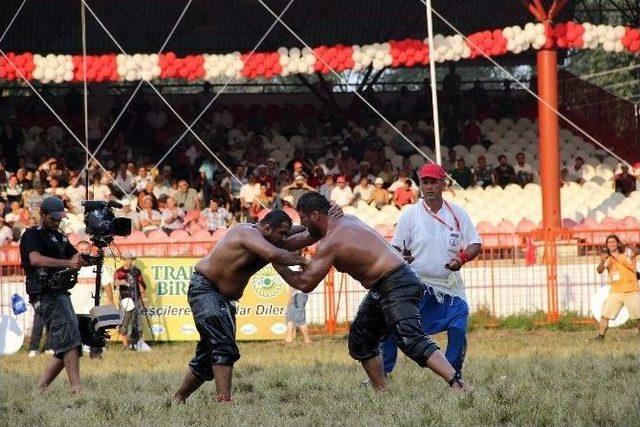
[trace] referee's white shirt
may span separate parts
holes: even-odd
[[[481,243],[481,239],[468,215],[460,206],[447,201],[450,210],[444,204],[438,212],[433,212],[449,226],[447,227],[428,213],[425,208],[422,198],[417,203],[406,209],[402,214],[397,225],[392,244],[397,247],[403,249],[403,240],[415,260],[410,264],[425,284],[443,293],[462,298],[466,300],[464,285],[460,272],[452,272],[444,267],[451,259],[453,255],[450,245],[451,231],[456,231],[456,217],[460,228],[460,249],[464,249],[471,244]]]

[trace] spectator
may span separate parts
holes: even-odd
[[[474,184],[473,180],[474,178],[473,174],[470,168],[466,166],[463,158],[457,158],[457,167],[451,171],[451,176],[462,188],[466,189]]]
[[[417,200],[416,194],[412,188],[412,180],[406,179],[404,183],[403,187],[397,188],[394,192],[393,200],[396,207],[402,208],[402,206],[415,203],[416,198]]]
[[[134,177],[135,187],[135,192],[141,192],[146,188],[149,183],[153,184],[153,178],[148,172],[146,167],[142,166],[138,169],[138,174]]]
[[[160,176],[162,181],[162,186],[166,187],[171,188],[172,182],[172,169],[170,165],[165,165],[162,170],[162,172]]]
[[[583,184],[585,181],[584,177],[585,175],[584,161],[582,157],[577,156],[574,160],[572,165],[562,170],[565,182],[576,182],[579,184]]]
[[[180,230],[184,229],[185,225],[184,218],[186,213],[182,209],[176,206],[176,200],[172,197],[168,197],[166,203],[166,207],[162,211],[162,228],[169,236],[173,230]]]
[[[209,207],[203,210],[201,216],[206,219],[207,229],[212,232],[220,228],[227,228],[232,218],[231,214],[228,210],[221,206],[221,200],[212,199],[209,203]]]
[[[382,177],[379,177],[374,180],[375,188],[372,194],[372,201],[377,209],[382,209],[383,206],[388,205],[391,198],[390,193],[384,187],[384,181]]]
[[[7,224],[6,219],[2,216],[0,216],[0,246],[4,246],[13,241],[14,235],[12,228]]]
[[[251,218],[251,208],[255,199],[260,193],[260,185],[257,180],[254,174],[248,176],[248,182],[241,187],[239,196],[240,204],[242,212],[247,218]]]
[[[161,174],[155,177],[153,184],[153,188],[152,192],[156,199],[156,200],[163,196],[167,196],[171,195],[172,191],[171,187],[166,185],[166,182]],[[146,194],[146,190],[148,187],[148,183],[142,191],[142,192]]]
[[[486,159],[484,155],[480,155],[477,159],[477,165],[473,170],[474,180],[475,184],[484,188],[485,188],[493,183],[493,173],[494,169],[489,165],[486,164]]]
[[[533,182],[535,172],[533,168],[530,164],[525,162],[525,154],[521,152],[516,155],[516,163],[514,166],[514,168],[516,183],[523,187],[527,184]]]
[[[332,189],[331,193],[330,200],[336,204],[341,207],[349,206],[353,202],[354,196],[352,190],[346,183],[346,178],[343,176],[339,176],[336,181],[337,181],[337,185]]]
[[[39,215],[40,207],[45,197],[44,189],[42,183],[36,182],[33,187],[33,189],[23,194],[23,206],[27,208],[31,212],[36,215]]]
[[[396,173],[394,169],[393,165],[390,160],[386,159],[384,162],[382,169],[379,173],[379,177],[383,180],[383,185],[389,186],[393,183],[396,178]]]
[[[404,171],[400,170],[397,175],[397,179],[388,188],[389,192],[393,193],[399,188],[403,187],[408,178],[411,182],[411,187],[414,193],[418,194],[419,189],[414,181],[407,177],[407,175]]]
[[[180,180],[178,183],[178,190],[173,192],[171,196],[176,200],[177,206],[187,211],[196,210],[200,210],[200,198],[198,194],[195,189],[189,187],[189,183],[185,180]]]
[[[11,203],[11,211],[5,215],[5,221],[6,225],[10,227],[13,232],[14,240],[18,240],[27,227],[29,216],[29,212],[25,209],[21,209],[19,202],[15,201]]]
[[[70,181],[70,185],[66,187],[63,198],[69,202],[77,212],[81,212],[82,208],[81,203],[85,199],[86,193],[86,187],[81,184],[81,180],[79,176],[73,176]]]
[[[353,190],[355,200],[361,200],[368,204],[372,201],[373,193],[375,186],[371,185],[369,181],[368,174],[360,178],[359,184],[355,186]]]
[[[265,184],[260,184],[260,192],[254,199],[250,210],[250,214],[252,219],[257,220],[259,212],[264,208],[271,209],[274,201],[274,197],[267,194],[267,188]]]
[[[325,174],[325,175],[330,174],[335,176],[340,174],[340,169],[336,163],[335,158],[333,155],[329,154],[325,159],[325,161],[322,165],[321,163],[320,166],[323,170]]]
[[[246,168],[242,165],[237,165],[235,171],[235,177],[230,176],[226,176],[222,181],[220,185],[231,195],[233,203],[238,210],[241,206],[240,201],[240,191],[243,185],[247,183],[248,181],[246,174]]]
[[[356,160],[351,153],[347,147],[342,147],[342,154],[340,159],[338,163],[339,173],[346,177],[348,176],[352,176],[358,168],[358,164]]]
[[[275,177],[268,174],[268,168],[265,164],[260,164],[257,168],[256,180],[260,185],[264,185],[266,188],[266,193],[269,197],[273,196],[274,191],[276,186]]]
[[[353,178],[353,184],[356,185],[356,184],[361,182],[361,178],[363,177],[367,177],[369,182],[373,182],[375,180],[375,176],[374,175],[370,173],[370,163],[366,161],[362,161],[364,162],[361,162],[359,167],[359,171]]]
[[[629,173],[629,168],[626,164],[621,166],[621,172],[614,177],[615,191],[623,194],[628,198],[629,194],[636,190],[636,179],[633,175]]]
[[[14,201],[18,201],[22,200],[22,196],[23,188],[21,184],[19,184],[17,175],[10,175],[3,196],[5,197],[6,201],[10,203]]]
[[[309,186],[317,190],[323,184],[324,184],[325,179],[325,175],[324,170],[321,166],[315,166],[313,170],[313,174],[309,180],[308,182]]]
[[[303,293],[288,286],[289,290],[289,301],[286,314],[287,329],[285,339],[285,343],[291,344],[295,338],[296,327],[300,329],[305,344],[311,344],[306,319],[306,312],[305,307],[308,300],[308,293]]]
[[[325,198],[330,199],[331,197],[331,193],[333,189],[335,186],[334,180],[334,176],[331,174],[329,174],[325,176],[325,180],[323,184],[320,186],[318,190],[320,194],[322,194]]]
[[[455,150],[451,148],[452,149],[449,149],[447,153],[447,157],[444,161],[443,159],[442,165],[446,171],[450,173],[456,166],[457,155]]]
[[[515,174],[514,168],[508,164],[506,155],[501,155],[498,157],[499,165],[494,170],[494,182],[503,188],[510,183],[514,183],[516,179]]]
[[[294,179],[298,176],[302,175],[304,172],[303,168],[304,164],[303,165],[302,161],[297,161],[293,163],[292,174],[292,175]]]
[[[286,169],[281,169],[278,174],[278,176],[276,182],[276,191],[277,195],[282,193],[282,189],[287,186],[291,183],[291,177],[289,173]]]
[[[138,193],[138,205],[142,207],[142,202],[145,197],[150,197],[152,200],[152,208],[155,210],[160,210],[160,206],[159,199],[164,198],[166,201],[167,195],[163,193],[160,197],[156,197],[154,191],[154,187],[152,183],[147,183],[146,187],[142,191]]]
[[[212,200],[218,201],[219,205],[224,208],[229,209],[231,205],[231,197],[229,193],[223,188],[219,184],[217,180],[214,180],[211,184],[211,186],[209,190],[209,194],[210,198],[207,202],[208,203]]]
[[[120,162],[118,172],[115,178],[115,183],[117,194],[121,197],[125,195],[128,195],[133,193],[136,187],[136,183],[133,175],[127,168],[127,162]],[[123,192],[125,194],[119,194]]]
[[[138,203],[135,199],[133,200],[126,198],[121,201],[123,206],[118,216],[124,217],[130,219],[132,223],[132,229],[137,230],[141,230],[140,222],[139,220],[139,216],[135,209]],[[142,204],[139,205],[142,206]]]
[[[89,188],[89,195],[90,199],[94,200],[98,200],[107,201],[111,199],[111,191],[108,186],[102,183],[102,176],[100,173],[96,173],[93,177],[92,184]]]
[[[48,195],[55,196],[61,198],[63,198],[65,194],[65,189],[60,187],[58,178],[56,177],[51,177],[49,181],[49,187],[44,191]]]
[[[304,174],[296,175],[293,183],[287,186],[282,189],[281,197],[290,196],[293,198],[292,205],[296,206],[298,201],[301,196],[307,193],[315,191],[315,189],[308,185],[306,181]]]
[[[267,174],[270,177],[274,178],[274,182],[278,172],[278,166],[276,160],[271,157],[266,160]]]
[[[142,202],[142,209],[138,215],[141,228],[142,231],[148,234],[150,232],[158,229],[162,222],[162,214],[158,211],[153,209],[152,204],[152,198],[149,196],[145,196]]]

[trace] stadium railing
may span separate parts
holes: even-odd
[[[607,274],[600,275],[595,271],[607,234],[617,234],[625,244],[637,244],[640,240],[640,228],[628,229],[575,229],[506,233],[482,233],[483,250],[479,257],[465,265],[461,271],[471,312],[481,311],[495,318],[500,318],[518,314],[545,313],[547,322],[557,322],[562,313],[571,313],[583,318],[591,315],[591,304],[593,296],[599,288],[607,283]],[[345,330],[355,315],[361,300],[367,292],[360,284],[347,275],[333,270],[310,296],[307,306],[307,317],[310,323],[320,326],[329,333]],[[209,252],[215,243],[211,240],[198,241],[136,242],[118,241],[118,253],[130,252],[140,257],[176,256],[200,257]],[[11,297],[12,293],[24,294],[24,273],[20,265],[18,245],[14,244],[0,248],[0,313],[5,314],[11,310]]]

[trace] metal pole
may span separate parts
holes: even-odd
[[[430,79],[432,103],[433,120],[434,128],[435,155],[437,164],[441,165],[442,163],[441,151],[440,132],[438,106],[436,74],[435,62],[433,59],[433,53],[434,49],[433,36],[432,9],[431,0],[426,0],[426,11],[428,35],[429,53]]]
[[[83,100],[84,122],[84,130],[86,151],[85,154],[85,200],[89,200],[89,150],[88,125],[88,100],[87,77],[87,53],[86,30],[86,14],[84,2],[80,0],[81,12],[82,47],[83,55]]]

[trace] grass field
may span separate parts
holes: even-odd
[[[82,359],[81,366],[86,391],[80,396],[69,395],[65,376],[61,375],[48,392],[42,395],[35,390],[36,379],[50,355],[28,359],[25,352],[0,359],[0,425],[163,425],[321,425],[332,424],[355,425],[485,425],[489,424],[584,425],[640,425],[640,341],[635,330],[613,330],[604,343],[590,343],[593,332],[523,331],[494,330],[471,332],[465,373],[475,390],[464,396],[451,393],[444,382],[401,356],[386,395],[378,396],[360,385],[364,373],[359,365],[348,357],[345,337],[318,337],[311,347],[298,344],[288,348],[277,342],[241,344],[242,359],[237,363],[233,387],[235,403],[225,407],[214,402],[213,383],[207,383],[183,406],[171,406],[169,398],[178,385],[194,349],[193,343],[156,346],[152,353],[127,352],[114,348],[108,350],[102,360]],[[438,335],[437,340],[444,346],[445,338]]]

